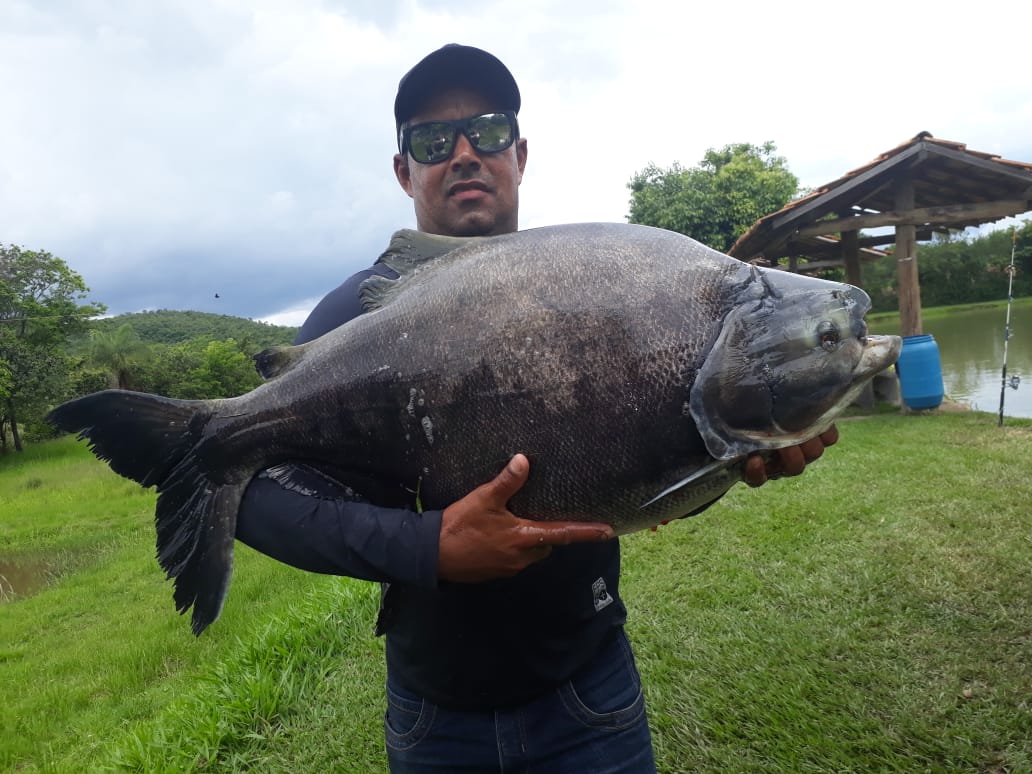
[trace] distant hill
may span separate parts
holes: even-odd
[[[233,316],[191,311],[158,310],[136,313],[129,313],[93,321],[92,327],[102,330],[114,330],[126,323],[130,324],[140,339],[148,343],[174,344],[199,337],[220,341],[230,338],[247,343],[255,349],[292,343],[298,331],[296,327],[280,326]]]

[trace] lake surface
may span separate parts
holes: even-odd
[[[959,312],[923,322],[924,333],[932,335],[939,348],[945,392],[951,399],[971,404],[977,411],[999,412],[1006,315],[1006,307],[996,309],[979,309]],[[1004,416],[1032,418],[1032,313],[1027,306],[1011,312],[1011,334],[1008,345],[1007,362],[1007,376],[1018,375],[1021,381],[1016,391],[1007,387],[1004,399]],[[899,334],[898,319],[887,323],[873,323],[871,333]]]

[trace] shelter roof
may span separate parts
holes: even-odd
[[[1032,210],[1032,163],[1006,160],[996,155],[968,149],[965,144],[936,138],[923,131],[911,139],[758,221],[730,248],[730,254],[743,260],[765,259],[771,263],[784,256],[810,256],[814,236],[827,236],[845,231],[906,223],[942,230],[974,226]],[[897,191],[902,180],[912,180],[914,197],[912,207],[905,212],[897,211]]]

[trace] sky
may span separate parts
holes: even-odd
[[[812,2],[671,3],[666,0],[525,2],[407,0],[0,0],[0,242],[53,253],[79,274],[111,314],[157,309],[190,309],[298,325],[321,296],[376,259],[396,229],[415,227],[411,202],[393,177],[393,102],[399,78],[424,55],[450,41],[475,45],[498,55],[514,73],[523,95],[520,127],[529,144],[529,163],[521,189],[520,228],[586,221],[626,221],[631,177],[649,164],[695,166],[710,147],[772,141],[805,188],[827,183],[923,131],[1007,158],[1032,162],[1032,80],[1028,76],[1027,32],[1032,26],[1032,4],[1007,0],[935,4],[874,0],[851,6]]]

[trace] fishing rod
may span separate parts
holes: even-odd
[[[1011,334],[1010,327],[1013,281],[1016,273],[1015,262],[1015,252],[1017,237],[1017,230],[1015,226],[1012,230],[1012,247],[1010,263],[1006,270],[1009,276],[1008,291],[1008,300],[1004,333],[1004,344],[1002,374],[998,426],[1003,426],[1005,393],[1008,386],[1016,390],[1020,381],[1019,376],[1012,376],[1008,382],[1007,371],[1008,342]]]

